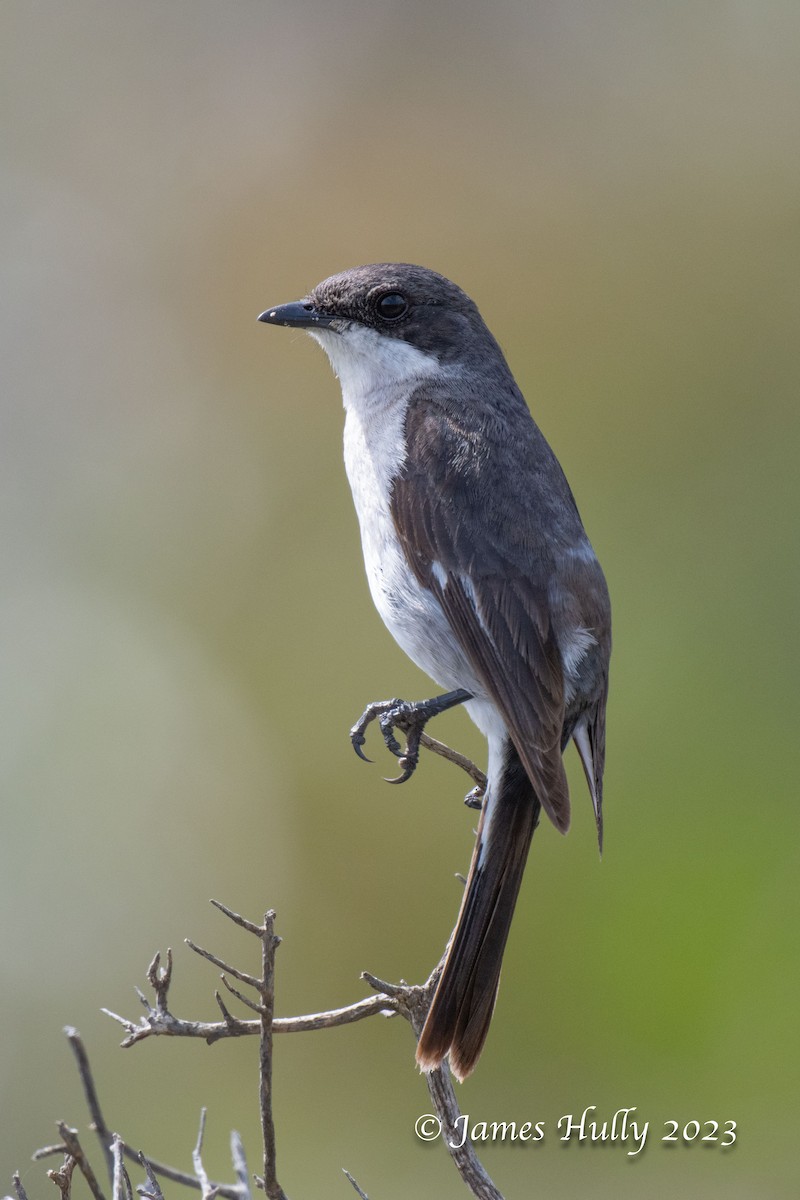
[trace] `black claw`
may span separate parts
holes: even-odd
[[[365,733],[371,722],[377,718],[386,748],[401,761],[402,772],[397,778],[386,779],[388,783],[396,784],[406,782],[414,772],[418,764],[421,739],[427,720],[445,710],[470,699],[470,694],[460,689],[426,701],[411,703],[396,699],[370,704],[350,731],[350,739],[357,756],[367,763],[371,761],[361,750],[366,740]],[[405,734],[407,740],[404,750],[394,735],[395,728]]]
[[[406,755],[400,758],[399,764],[403,770],[398,777],[389,778],[385,778],[385,782],[395,785],[403,783],[410,779],[416,767],[416,761],[411,762]]]
[[[349,734],[352,746],[358,757],[367,762],[373,762],[360,750],[366,741],[365,733],[370,723],[383,713],[397,705],[400,701],[392,700],[390,701],[378,702],[368,705],[358,720],[351,729]]]
[[[352,746],[357,756],[363,761],[371,764],[373,760],[369,759],[363,752],[362,747],[365,743],[366,739],[363,734],[351,730],[350,737]]]

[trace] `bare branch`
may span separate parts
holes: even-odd
[[[153,1159],[148,1159],[151,1170],[154,1174],[184,1186],[197,1190],[201,1190],[201,1183],[196,1177]],[[231,1185],[210,1181],[210,1186],[216,1196],[223,1197],[227,1200],[241,1200],[241,1192],[238,1185]],[[126,1156],[139,1162],[139,1152],[134,1151],[126,1145],[122,1146]]]
[[[235,989],[224,974],[220,977],[222,982],[229,992],[248,1008],[260,1014],[261,1012],[261,1006],[256,1002],[247,997],[241,992]],[[229,1015],[225,1009],[218,992],[214,993],[218,1003],[223,1011],[224,1016]]]
[[[12,1176],[12,1180],[15,1192],[16,1200],[28,1200],[26,1191],[22,1183],[20,1175],[18,1171],[15,1171]],[[4,1200],[10,1200],[10,1198],[4,1198]]]
[[[168,1005],[168,994],[172,976],[173,959],[172,950],[168,946],[165,967],[160,969],[160,953],[156,953],[147,970],[146,976],[156,996],[156,1006],[159,1011],[167,1011]]]
[[[463,1137],[463,1118],[455,1093],[449,1069],[446,1065],[424,1075],[436,1114],[441,1122],[442,1138],[460,1175],[477,1200],[503,1200],[502,1195],[496,1187],[478,1158],[471,1140]],[[402,1014],[408,1020],[417,1039],[419,1038],[444,961],[444,956],[423,987],[405,986],[394,988]],[[373,978],[365,973],[365,977],[370,983]],[[377,981],[382,988],[387,985],[381,981]]]
[[[142,1017],[138,1023],[119,1015],[104,1007],[101,1011],[123,1026],[128,1033],[121,1043],[122,1048],[127,1048],[151,1036],[177,1036],[202,1038],[210,1044],[222,1038],[257,1034],[259,1030],[257,1021],[240,1021],[232,1016],[224,1022],[203,1022],[180,1019],[167,1012],[159,1014],[155,1009],[150,1010],[146,1017]]]
[[[262,927],[240,915],[219,901],[212,898],[209,902],[213,905],[236,924],[260,938],[263,932]]]
[[[308,1032],[326,1028],[331,1028],[354,1023],[374,1015],[394,1016],[398,1011],[398,1005],[392,996],[385,994],[379,994],[338,1009],[291,1018],[275,1018],[273,1022],[274,1033]]]
[[[104,1156],[109,1180],[113,1177],[112,1135],[104,1119],[87,1053],[80,1034],[76,1028],[67,1025],[64,1032],[75,1057],[84,1094],[93,1127],[99,1139]]]
[[[381,979],[369,972],[363,971],[361,976],[373,989],[398,1002],[402,1000],[409,988],[409,985],[402,981],[398,984],[393,984],[387,981]]]
[[[200,1182],[203,1200],[212,1200],[217,1194],[217,1190],[210,1182],[202,1160],[202,1148],[204,1137],[207,1110],[202,1107],[201,1112],[197,1142],[192,1155],[193,1163],[197,1178]]]
[[[478,787],[482,793],[486,790],[487,776],[467,757],[443,743],[423,732],[420,738],[420,745],[464,770]]]
[[[63,1122],[58,1122],[57,1127],[63,1139],[67,1151],[80,1169],[95,1200],[105,1200],[104,1195],[97,1179],[80,1143],[77,1130],[71,1128]],[[86,1067],[88,1072],[88,1060],[86,1060]]]
[[[368,1196],[360,1187],[349,1171],[343,1168],[343,1173],[350,1183],[358,1195],[363,1200],[369,1200]]]
[[[236,1131],[232,1131],[230,1141],[232,1162],[240,1194],[241,1200],[250,1200],[251,1194],[249,1184],[250,1177],[243,1144],[240,1134]]]
[[[262,977],[258,988],[261,1001],[260,1034],[260,1065],[259,1098],[262,1132],[264,1175],[261,1184],[269,1200],[288,1200],[278,1181],[276,1171],[276,1149],[274,1123],[272,1112],[272,1072],[274,993],[274,968],[275,954],[281,939],[274,934],[275,911],[270,910],[265,914],[261,940],[262,948]]]
[[[115,1136],[108,1128],[102,1114],[88,1057],[79,1034],[71,1027],[67,1027],[66,1032],[74,1051],[94,1127],[103,1145],[112,1146]],[[74,1130],[62,1122],[58,1127],[63,1139],[61,1143],[40,1148],[33,1155],[34,1161],[57,1154],[69,1155],[82,1171],[95,1200],[105,1200]],[[121,1152],[130,1159],[144,1165],[150,1184],[149,1190],[141,1193],[151,1195],[157,1200],[164,1200],[155,1178],[155,1174],[187,1187],[199,1190],[202,1186],[196,1177],[153,1159],[144,1159],[140,1151],[136,1151],[120,1140]],[[211,1182],[210,1186],[215,1194],[228,1200],[241,1200],[245,1193],[240,1184],[233,1185]],[[112,1148],[112,1170],[109,1178],[114,1181],[115,1160]],[[139,1028],[121,1018],[117,1018],[133,1028]],[[130,1190],[130,1180],[126,1179],[125,1188]]]
[[[160,1186],[149,1160],[145,1157],[144,1153],[140,1151],[136,1156],[140,1164],[145,1171],[148,1181],[147,1186],[141,1185],[136,1189],[139,1195],[149,1200],[164,1200],[163,1194]]]
[[[210,961],[224,971],[257,990],[259,989],[260,981],[253,976],[239,970],[231,966],[210,952],[197,945],[191,940],[187,938],[185,942],[194,952]]]
[[[449,1069],[446,1064],[442,1067],[426,1074],[427,1086],[437,1114],[442,1123],[442,1138],[461,1177],[478,1200],[503,1200],[502,1194],[496,1187],[478,1158],[471,1140],[464,1137],[463,1128],[464,1119],[457,1101]]]
[[[123,1143],[119,1135],[115,1134],[112,1141],[112,1150],[114,1167],[113,1182],[113,1200],[133,1200],[131,1182],[123,1161],[123,1154],[124,1148]]]
[[[276,1144],[273,1114],[272,1075],[273,1035],[280,1033],[306,1032],[348,1024],[379,1014],[386,1016],[403,1015],[418,1038],[442,968],[443,958],[423,986],[387,982],[366,971],[362,976],[376,994],[339,1009],[285,1018],[274,1018],[274,979],[275,953],[281,939],[274,932],[275,912],[266,912],[263,925],[256,925],[217,901],[211,901],[223,914],[261,941],[261,978],[232,967],[221,958],[186,939],[188,947],[224,971],[221,979],[228,992],[259,1017],[245,1020],[230,1014],[218,990],[214,995],[224,1020],[215,1022],[191,1021],[176,1017],[169,1011],[168,996],[174,964],[169,950],[164,968],[157,953],[147,968],[147,981],[154,994],[153,1004],[137,989],[146,1013],[136,1022],[103,1009],[126,1030],[125,1047],[151,1036],[202,1037],[207,1043],[228,1037],[259,1035],[259,1100],[262,1130],[264,1175],[255,1179],[270,1200],[287,1200],[276,1174]],[[156,1175],[202,1191],[203,1200],[211,1200],[219,1194],[229,1200],[250,1200],[247,1166],[240,1137],[232,1134],[231,1151],[237,1182],[233,1186],[210,1182],[201,1159],[205,1116],[204,1109],[194,1157],[194,1177],[135,1153],[118,1138],[113,1140],[114,1200],[131,1200],[130,1182],[123,1164],[123,1155],[136,1159],[146,1169],[148,1184],[137,1189],[148,1200],[164,1200]],[[428,1089],[442,1128],[442,1137],[461,1177],[478,1200],[503,1200],[501,1195],[482,1166],[469,1139],[464,1137],[464,1118],[461,1114],[447,1066],[426,1075]],[[38,1154],[66,1153],[70,1167],[50,1174],[62,1189],[62,1200],[68,1200],[73,1166],[81,1165],[95,1200],[104,1199],[82,1151],[75,1131],[60,1125],[62,1144],[42,1149]],[[74,1050],[94,1126],[105,1151],[111,1148],[113,1137],[102,1115],[87,1056],[76,1030],[66,1030]],[[227,974],[253,988],[259,999],[251,999],[231,984]],[[350,1173],[344,1173],[362,1200],[367,1197]],[[454,761],[453,752],[444,755]]]
[[[120,1046],[127,1048],[151,1036],[199,1037],[210,1044],[220,1039],[260,1034],[260,1022],[255,1020],[242,1020],[229,1014],[223,1022],[202,1022],[178,1018],[169,1013],[158,1014],[154,1009],[137,1023],[103,1007],[102,1012],[123,1026],[128,1033]],[[399,1010],[395,998],[387,994],[379,994],[340,1008],[296,1017],[273,1018],[273,1034],[307,1032],[351,1024],[374,1015],[392,1016]],[[365,972],[364,977],[372,985],[380,987],[380,982]],[[245,998],[229,986],[230,990],[241,999]],[[397,985],[385,985],[397,990]]]
[[[70,1200],[71,1184],[72,1176],[77,1162],[68,1154],[65,1158],[62,1167],[58,1170],[49,1170],[47,1173],[48,1177],[56,1184],[61,1194],[62,1200]]]

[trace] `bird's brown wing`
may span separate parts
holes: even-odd
[[[501,515],[491,510],[491,496],[483,506],[468,494],[472,479],[468,471],[455,470],[452,448],[427,445],[418,446],[406,461],[416,463],[413,469],[407,466],[394,481],[390,507],[405,556],[419,582],[436,596],[461,648],[505,721],[511,738],[540,801],[551,820],[564,833],[569,827],[570,812],[568,788],[560,752],[564,719],[564,687],[562,661],[549,615],[546,565],[540,553],[527,562],[520,550],[519,528],[511,531]],[[417,432],[426,438],[448,436],[440,420]]]

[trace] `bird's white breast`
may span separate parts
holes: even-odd
[[[393,482],[406,459],[405,421],[409,398],[417,383],[443,370],[436,359],[400,340],[387,338],[360,326],[342,333],[315,329],[312,334],[324,348],[341,383],[345,408],[344,459],[359,522],[366,571],[373,602],[390,632],[407,655],[442,687],[481,691],[437,601],[429,590],[422,587],[410,569],[401,546],[390,508]]]

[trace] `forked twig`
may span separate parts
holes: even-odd
[[[130,1180],[124,1168],[119,1166],[121,1155],[143,1167],[149,1184],[139,1189],[141,1195],[157,1200],[164,1200],[156,1175],[187,1187],[202,1190],[202,1183],[197,1177],[145,1156],[126,1143],[107,1126],[100,1107],[97,1090],[86,1050],[78,1030],[68,1026],[65,1031],[74,1052],[91,1119],[91,1123],[104,1149],[107,1145],[111,1151],[109,1179],[116,1200],[122,1187],[122,1200],[126,1200],[131,1193]],[[33,1155],[34,1161],[57,1155],[67,1155],[72,1163],[71,1171],[76,1165],[85,1178],[94,1200],[105,1200],[104,1194],[79,1140],[77,1131],[59,1121],[58,1127],[62,1142],[40,1148]],[[236,1134],[237,1156],[232,1156],[237,1179],[237,1184],[211,1183],[214,1194],[229,1200],[251,1200],[247,1178],[242,1181],[241,1172],[244,1159],[240,1140]],[[18,1200],[28,1200],[16,1188]],[[53,1176],[57,1183],[61,1173],[56,1171]]]
[[[424,985],[392,984],[365,972],[362,976],[375,993],[345,1007],[300,1016],[278,1018],[274,1017],[274,956],[281,939],[274,933],[275,913],[269,910],[259,926],[216,900],[210,902],[233,922],[261,941],[261,975],[257,977],[237,968],[187,939],[189,948],[221,970],[223,987],[256,1017],[244,1019],[229,1012],[218,990],[214,994],[223,1019],[215,1022],[188,1020],[169,1012],[169,994],[173,970],[172,951],[167,949],[164,964],[157,953],[147,967],[146,978],[153,995],[152,1001],[136,988],[145,1012],[137,1022],[103,1009],[125,1029],[124,1048],[154,1036],[200,1037],[209,1043],[231,1037],[259,1035],[259,1095],[263,1151],[263,1176],[253,1177],[269,1200],[288,1200],[276,1175],[276,1138],[273,1118],[272,1067],[274,1034],[305,1032],[345,1025],[376,1015],[404,1017],[419,1037],[443,965],[442,959]],[[132,1185],[124,1164],[125,1158],[138,1162],[148,1181],[136,1189],[145,1200],[165,1200],[157,1176],[201,1191],[203,1200],[251,1200],[248,1170],[240,1135],[231,1134],[231,1155],[236,1181],[233,1185],[210,1181],[201,1158],[206,1115],[203,1109],[193,1160],[193,1176],[144,1156],[113,1132],[103,1116],[88,1057],[77,1029],[64,1029],[74,1053],[92,1125],[100,1143],[112,1189],[112,1200],[133,1200]],[[478,1200],[504,1200],[476,1156],[473,1145],[460,1128],[463,1121],[447,1065],[426,1075],[428,1090],[442,1129],[442,1137],[460,1175]],[[61,1143],[38,1150],[35,1159],[57,1154],[65,1155],[62,1167],[47,1173],[60,1189],[62,1200],[70,1200],[72,1175],[78,1167],[94,1200],[106,1199],[75,1131],[62,1122],[58,1125]],[[469,773],[479,795],[485,788],[486,777],[469,759],[423,733],[420,744]],[[16,1200],[29,1200],[18,1174],[13,1175]],[[343,1172],[362,1200],[368,1198],[349,1171]],[[232,985],[231,978],[255,992],[254,999]]]

